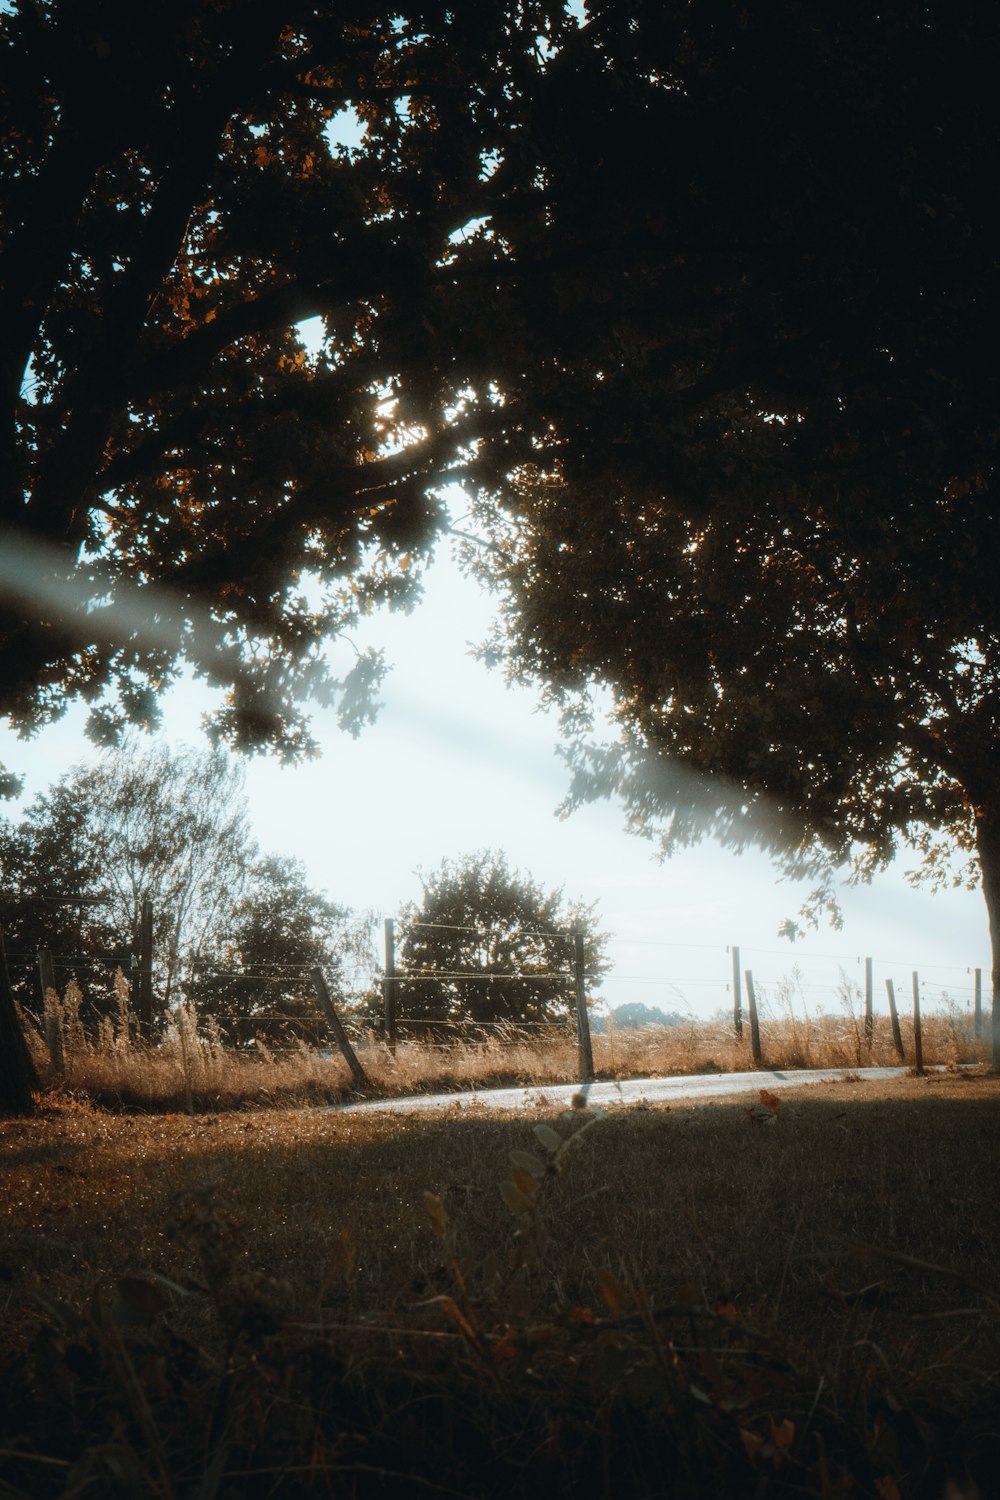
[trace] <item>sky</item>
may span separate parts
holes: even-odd
[[[318,760],[291,768],[263,756],[246,763],[246,788],[256,837],[263,850],[303,860],[311,882],[336,900],[383,918],[420,895],[420,872],[480,848],[503,849],[511,865],[570,898],[595,903],[613,967],[601,987],[609,1006],[638,1002],[703,1018],[731,1007],[732,945],[772,1011],[840,1008],[842,985],[861,986],[866,955],[874,959],[876,1007],[885,1009],[884,978],[893,977],[901,1007],[909,1003],[912,970],[920,972],[924,1003],[933,1005],[945,990],[963,1009],[971,1003],[974,966],[982,967],[988,989],[989,954],[985,910],[979,892],[915,892],[904,879],[905,860],[867,887],[842,892],[845,928],[810,933],[793,945],[777,935],[783,919],[794,918],[809,887],[788,882],[761,851],[735,854],[708,840],[659,863],[650,842],[624,832],[621,808],[601,802],[559,819],[555,811],[567,789],[567,773],[557,756],[559,730],[555,715],[540,711],[535,690],[505,686],[502,674],[475,661],[469,648],[487,635],[493,603],[444,550],[428,571],[424,600],[411,615],[379,613],[351,637],[358,646],[380,645],[391,665],[377,722],[354,740],[337,726],[333,712],[316,711],[314,729],[323,751]],[[77,709],[27,744],[0,730],[0,760],[26,777],[25,795],[9,812],[95,751],[83,737],[83,711]],[[162,736],[171,743],[205,744],[199,719],[213,701],[201,686],[184,682],[165,696]]]

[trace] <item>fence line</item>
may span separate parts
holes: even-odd
[[[731,1000],[733,1029],[742,1036],[745,996],[757,1051],[759,1046],[758,1010],[773,1011],[774,1003],[790,1009],[798,997],[803,1007],[813,1005],[820,993],[850,1007],[860,1000],[863,965],[865,1035],[871,1037],[875,1005],[874,966],[890,995],[903,970],[911,972],[915,1004],[952,1003],[973,1012],[976,1036],[983,1034],[982,966],[924,963],[915,971],[908,960],[825,952],[820,953],[737,945],[674,942],[663,938],[618,938],[618,947],[718,956],[717,973],[658,975],[614,970],[607,976],[613,986],[659,988],[668,1002],[687,1004],[685,990],[695,989],[702,1005],[710,992]],[[412,921],[406,930],[466,934],[487,941],[504,932],[509,941],[532,939],[573,943],[572,959],[564,966],[533,971],[522,968],[408,969],[396,966],[394,922],[386,918],[386,963],[381,975],[384,1032],[391,1046],[395,1046],[399,998],[423,984],[452,986],[449,1008],[459,1017],[410,1016],[398,1018],[404,1027],[431,1028],[461,1019],[463,986],[496,987],[538,985],[541,1002],[551,1004],[550,987],[563,987],[567,1020],[575,1016],[583,1075],[593,1069],[589,1056],[587,977],[580,930],[524,929],[512,934],[497,926]],[[210,990],[212,983],[234,983],[267,989],[308,989],[322,1011],[312,968],[307,963],[272,963],[242,969],[210,958],[184,963],[176,971],[178,994],[189,993],[195,979]],[[132,988],[132,1005],[147,1035],[152,1022],[152,986],[155,975],[151,943],[152,909],[148,898],[143,900],[141,948],[126,969]],[[61,984],[67,974],[102,975],[109,988],[116,956],[49,955],[46,973]],[[246,1024],[317,1022],[314,1012],[260,1010],[240,1020]],[[378,967],[354,969],[354,996],[369,994],[379,981]],[[40,971],[29,955],[11,954],[7,956],[23,991],[25,978]],[[782,959],[792,970],[776,979],[753,970],[753,960]],[[514,1014],[505,1021],[467,1021],[479,1029],[511,1026],[544,1029],[550,1022],[519,1022]],[[839,979],[804,977],[823,963],[839,965]],[[516,1009],[517,999],[510,995],[507,1007]]]
[[[395,1053],[395,1002],[399,986],[422,980],[445,980],[459,985],[466,982],[557,981],[566,987],[566,1016],[562,1022],[522,1020],[515,1017],[487,1020],[466,1015],[402,1017],[404,1026],[431,1033],[420,1045],[442,1049],[493,1031],[511,1036],[530,1031],[576,1036],[580,1079],[587,1080],[595,1076],[589,1017],[583,934],[575,931],[573,970],[533,973],[474,971],[409,972],[392,968],[393,926],[386,923],[387,955],[384,996],[383,1038]],[[265,1011],[219,1018],[221,1027],[240,1046],[251,1042],[256,1028],[271,1022],[303,1026],[302,1039],[315,1043],[325,1034],[344,1056],[359,1088],[367,1088],[367,1076],[354,1048],[355,1026],[349,1035],[336,1011],[322,969],[315,968],[295,979],[264,975],[267,983],[297,983],[310,989],[320,1011]],[[767,1068],[767,1037],[757,1000],[767,999],[751,968],[739,969],[740,949],[735,945],[725,950],[734,961],[731,982],[722,987],[739,997],[730,1023],[734,1037],[744,1039],[742,997],[746,997],[750,1055],[754,1068]],[[39,1019],[55,1074],[62,1072],[64,1043],[62,1011],[49,1003],[49,992],[55,988],[53,956],[43,949],[39,954],[38,973],[47,996]],[[863,1026],[854,1008],[842,1024],[853,1031],[859,1067],[872,1060],[877,1038],[874,1022],[874,959],[866,959]],[[920,1007],[928,986],[917,970],[911,970],[913,1014],[909,1037],[917,1073],[924,1071]],[[895,1050],[903,1060],[904,1046],[895,1005],[893,979],[885,979]],[[975,1036],[982,1036],[981,969],[976,967]],[[141,1012],[132,1010],[138,1021],[138,1036],[148,1040],[153,1035]],[[251,972],[229,971],[232,976],[260,983]],[[879,1045],[884,1045],[885,1031],[881,1029]],[[860,987],[852,991],[860,999]]]

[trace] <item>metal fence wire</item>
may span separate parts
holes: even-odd
[[[447,933],[485,946],[503,937],[505,968],[466,963],[461,943],[445,944],[460,961],[449,968],[398,964],[394,920],[385,918],[385,963],[379,967],[372,952],[347,958],[329,988],[355,1033],[373,1030],[394,1045],[398,1034],[415,1033],[424,1045],[449,1046],[447,1038],[548,1031],[585,1026],[588,979],[582,959],[583,934],[578,930],[527,928],[514,932],[496,925],[408,921],[404,934]],[[712,993],[729,1007],[739,1027],[752,991],[763,1016],[787,1003],[785,992],[792,988],[800,1006],[818,1011],[824,1000],[843,1005],[845,988],[863,1001],[866,1025],[878,1000],[884,1010],[883,986],[904,996],[913,990],[914,1003],[964,1009],[978,1036],[983,1033],[983,967],[923,964],[923,979],[902,959],[855,957],[844,952],[804,953],[780,949],[682,943],[652,938],[621,938],[619,947],[637,950],[635,963],[616,967],[612,982],[647,992],[657,986],[667,997],[693,994],[701,1008]],[[181,998],[196,999],[201,1013],[208,1012],[212,985],[259,996],[244,1019],[247,1025],[304,1027],[315,1033],[327,1020],[310,963],[257,963],[250,967],[209,959],[183,965],[172,980]],[[111,1014],[117,1004],[114,962],[90,954],[60,953],[47,955],[52,985],[59,993],[75,978],[92,1006]],[[3,956],[21,1004],[44,1013],[39,954],[8,952]],[[529,985],[551,990],[542,1001],[565,1000],[565,1019],[519,1019],[517,992]],[[464,1011],[463,998],[470,988],[510,990],[510,1016],[478,1018]],[[148,993],[162,970],[134,959],[124,970],[138,1014],[143,982]],[[432,1014],[420,1004],[419,995],[435,986],[447,987],[445,1014]],[[638,951],[663,950],[665,978],[642,972]],[[525,965],[511,964],[511,946],[522,938],[537,946]],[[793,963],[794,985],[773,977],[775,958]],[[820,977],[821,966],[840,965],[840,980]],[[286,1007],[273,1003],[280,994],[287,997]]]

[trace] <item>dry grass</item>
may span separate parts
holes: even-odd
[[[947,1074],[936,1078],[804,1088],[785,1096],[774,1122],[755,1125],[743,1102],[562,1116],[540,1107],[527,1115],[455,1112],[438,1117],[279,1111],[194,1117],[110,1115],[66,1099],[35,1120],[0,1124],[6,1195],[0,1210],[0,1262],[13,1380],[1,1384],[0,1494],[192,1495],[339,1494],[593,1495],[987,1497],[995,1492],[1000,1341],[1000,1199],[995,1190],[1000,1080]]]
[[[95,1036],[80,1025],[80,993],[71,987],[62,1001],[50,992],[46,1016],[61,1038],[62,1071],[53,1070],[41,1033],[29,1025],[27,1030],[44,1083],[111,1108],[202,1111],[244,1107],[337,1102],[354,1092],[350,1071],[339,1053],[328,1055],[304,1044],[239,1053],[225,1047],[217,1028],[198,1029],[192,1012],[179,1011],[155,1046],[138,1045],[123,994],[119,1015],[103,1020]],[[554,1028],[550,1033],[492,1032],[483,1040],[434,1045],[418,1041],[401,1041],[394,1054],[370,1032],[356,1037],[357,1052],[375,1093],[383,1096],[495,1086],[566,1083],[579,1078],[578,1047],[574,1033]],[[750,1070],[753,1066],[748,1025],[741,1040],[725,1022],[694,1021],[680,1026],[616,1030],[592,1038],[597,1077],[608,1079]],[[855,1068],[899,1063],[887,1018],[877,1016],[870,1044],[847,991],[839,1014],[795,1015],[786,1003],[783,1014],[762,1016],[764,1065],[771,1068]],[[927,1064],[985,1063],[988,1059],[987,1042],[973,1036],[971,1018],[954,1011],[924,1017],[923,1050]],[[913,1059],[912,1021],[901,1022],[906,1059]]]

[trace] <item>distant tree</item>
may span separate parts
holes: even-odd
[[[152,899],[154,916],[154,996],[161,1012],[175,1000],[179,965],[218,944],[256,849],[249,834],[242,767],[226,753],[155,746],[144,751],[130,744],[70,773],[32,802],[19,823],[0,823],[0,911],[5,913],[9,949],[28,961],[39,946],[51,948],[60,963],[69,967],[119,963],[126,969],[138,951],[143,897]],[[103,897],[98,904],[85,904],[89,897]]]
[[[138,949],[142,899],[150,895],[154,911],[154,1007],[161,1016],[185,994],[204,1018],[213,1016],[234,1044],[259,1034],[274,1040],[323,1034],[326,1027],[309,978],[310,968],[322,967],[335,998],[372,959],[367,949],[369,923],[310,887],[303,866],[295,860],[260,856],[249,834],[242,765],[226,752],[128,746],[68,775],[31,804],[20,823],[0,822],[0,911],[19,998],[30,1005],[37,995],[36,950],[42,946],[52,949],[60,988],[75,972],[91,995],[102,992],[101,972],[110,983],[116,963],[127,970]]]
[[[675,1026],[683,1024],[688,1018],[679,1012],[665,1012],[660,1007],[650,1006],[641,1002],[632,1002],[609,1009],[608,1017],[593,1017],[591,1023],[592,1029],[599,1034],[606,1031],[609,1018],[616,1028],[625,1029],[635,1029],[645,1026]]]
[[[604,951],[606,936],[597,930],[594,905],[566,902],[561,890],[547,892],[530,877],[510,869],[503,852],[481,851],[456,860],[444,860],[438,870],[422,878],[423,898],[400,911],[398,964],[409,976],[426,972],[426,980],[402,979],[398,986],[398,1016],[436,1022],[550,1022],[567,1017],[575,1008],[570,931],[583,928],[588,979],[595,990],[608,966]]]
[[[304,865],[296,860],[273,857],[257,860],[249,870],[244,891],[235,904],[227,909],[225,927],[209,952],[192,961],[186,970],[185,991],[203,1017],[215,1019],[234,1046],[258,1037],[273,1042],[299,1037],[316,1041],[326,1036],[329,1028],[316,996],[310,970],[322,969],[335,1004],[343,1006],[343,987],[369,931],[369,922],[308,886]]]
[[[0,919],[3,923],[7,952],[18,995],[23,1000],[35,992],[34,959],[39,948],[48,948],[62,957],[90,960],[97,955],[110,957],[119,948],[122,966],[129,967],[133,930],[123,912],[114,912],[110,900],[88,905],[89,898],[110,896],[107,861],[93,824],[93,807],[80,796],[72,773],[33,800],[19,821],[0,819]]]

